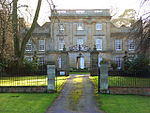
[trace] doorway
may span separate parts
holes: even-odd
[[[77,58],[77,69],[84,69],[84,57],[82,56],[78,57]]]

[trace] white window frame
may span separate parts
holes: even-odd
[[[65,43],[64,39],[59,39],[59,50],[62,51],[64,47]]]
[[[128,42],[129,47],[129,51],[131,51],[135,50],[135,40],[133,39],[129,39]]]
[[[122,57],[119,57],[119,56],[115,58],[115,61],[118,67],[117,68],[117,69],[121,69],[122,65]]]
[[[77,26],[77,30],[79,31],[83,31],[84,30],[84,26],[83,23],[78,23]]]
[[[115,42],[115,50],[117,51],[121,51],[122,49],[122,39],[116,39]]]
[[[84,43],[84,40],[82,39],[78,39],[77,42],[77,46],[81,45],[81,47]]]
[[[60,24],[62,25],[59,25],[59,29],[60,31],[64,31],[65,29],[65,28],[64,24]]]
[[[98,31],[102,31],[102,23],[96,23],[96,30]]]
[[[39,40],[39,51],[45,51],[45,40],[44,39],[41,39]],[[44,41],[42,42],[42,41]],[[44,46],[42,47],[42,46]],[[42,43],[43,43],[43,44]]]
[[[26,47],[25,51],[32,51],[32,46],[32,40],[29,39],[27,43],[26,42]],[[29,49],[26,48],[29,46],[29,48],[31,48],[31,49]]]
[[[43,64],[45,63],[45,57],[42,56],[38,57],[38,61],[37,59],[38,63]],[[40,59],[43,58],[43,60]]]
[[[103,44],[102,39],[96,39],[96,48],[98,51],[102,50],[102,42]]]

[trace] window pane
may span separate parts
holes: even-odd
[[[122,58],[120,57],[116,57],[115,61],[116,59],[116,64],[119,66],[116,68],[121,69],[122,65]]]
[[[59,50],[63,50],[63,48],[65,44],[64,40],[62,39],[60,39],[59,42]]]
[[[79,23],[81,24],[77,24],[77,30],[83,30],[83,24]]]
[[[135,48],[135,40],[131,39],[130,38],[128,44],[129,42],[129,50],[134,50]]]
[[[97,25],[96,23],[96,30],[102,30],[102,24],[98,23]]]
[[[79,45],[83,45],[84,41],[83,43],[83,39],[78,39],[77,42],[78,47]]]
[[[97,50],[102,50],[102,39],[96,39],[96,46]]]
[[[24,50],[28,51],[32,51],[32,41],[30,40],[29,39],[26,45],[26,49]]]
[[[44,51],[45,49],[45,40],[39,40],[39,51]]]
[[[64,25],[60,25],[60,26],[59,30],[64,31]]]
[[[122,50],[122,40],[121,39],[117,39],[116,41],[115,39],[115,44],[116,50]]]
[[[40,64],[44,64],[44,57],[38,57],[38,61]]]

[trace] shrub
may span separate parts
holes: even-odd
[[[111,67],[114,69],[112,70],[116,70],[118,66],[115,62],[111,62]]]
[[[130,61],[128,56],[125,60],[124,58],[124,69],[127,71],[139,71],[137,70],[148,71],[149,69],[149,65],[150,61],[145,55],[141,55],[139,56],[131,61],[131,59]]]
[[[101,64],[108,64],[108,60],[103,59],[100,63]]]

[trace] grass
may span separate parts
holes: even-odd
[[[0,93],[0,113],[45,113],[48,108],[52,103],[58,95],[58,93],[48,94],[50,93]],[[61,77],[57,77],[57,91],[60,91],[62,88],[64,84],[68,77],[63,76]],[[27,80],[30,78],[26,77],[18,77],[20,78],[16,78],[21,82],[21,81],[24,83],[19,84],[24,86],[24,85],[28,83],[24,82],[25,78]],[[33,77],[31,81],[32,81],[32,85],[33,83],[40,79],[45,81],[45,77],[43,76],[37,79]],[[15,82],[10,80],[9,82]],[[7,82],[8,84],[6,85],[9,85],[9,83]],[[46,85],[46,81],[45,84],[43,84]],[[7,81],[6,77],[5,78]],[[43,85],[42,83],[41,84]]]
[[[42,94],[38,93],[33,94],[27,93],[28,94],[20,93],[1,93],[0,96],[0,113],[45,113],[48,108],[52,103],[57,96],[58,95],[57,93],[53,94],[43,93]]]
[[[146,96],[130,95],[113,95],[103,94],[99,94],[98,99],[100,103],[100,108],[107,113],[150,113],[150,106],[149,108],[150,102],[150,97]]]
[[[150,87],[150,78],[141,78],[129,77],[125,77],[113,76],[109,76],[108,79],[108,83],[109,87]],[[93,76],[95,77],[91,76],[90,77],[90,78],[95,85],[96,86],[97,86],[98,80],[98,76]]]
[[[149,108],[150,102],[150,97],[148,96],[131,95],[117,95],[101,94],[97,94],[96,97],[97,95],[97,100],[99,103],[101,111],[102,110],[107,113],[150,113],[150,106]],[[90,77],[92,76],[89,77],[96,87],[97,87],[97,83],[98,77]],[[109,80],[110,81],[109,86],[111,86],[115,85],[113,81],[115,79],[112,77],[110,77]],[[122,79],[126,79],[123,84],[126,83],[129,85],[127,80],[131,81],[130,80],[130,79],[133,80],[130,78],[120,78]],[[140,84],[145,85],[143,84],[146,84],[141,82]]]
[[[70,77],[68,76],[59,76],[58,78],[57,76],[56,82],[55,82],[57,86],[57,91],[59,92],[61,90],[67,79],[68,78]]]
[[[0,86],[47,86],[47,76],[45,75],[41,76],[28,76],[14,77],[0,77]],[[64,84],[63,83],[66,79],[68,77],[63,76],[59,76],[58,78],[57,76],[57,80],[60,82],[57,82],[58,88],[60,87],[58,86],[63,86],[60,84]]]

